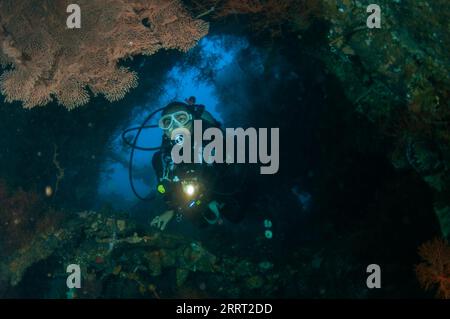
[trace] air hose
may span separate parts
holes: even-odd
[[[135,150],[150,151],[155,151],[161,149],[161,147],[146,147],[138,146],[137,142],[142,131],[142,130],[152,128],[157,128],[157,125],[147,125],[148,122],[159,112],[165,109],[165,107],[163,107],[151,112],[140,126],[126,129],[121,135],[123,142],[127,145],[131,147],[130,157],[128,169],[130,186],[134,194],[138,199],[143,200],[151,200],[150,194],[145,197],[141,196],[137,191],[134,184],[133,177],[133,166],[134,154]],[[137,132],[131,144],[126,138],[127,134],[134,131],[138,131]]]

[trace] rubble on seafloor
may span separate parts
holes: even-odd
[[[48,277],[67,277],[65,266],[72,264],[79,264],[83,278],[83,286],[80,292],[69,294],[73,297],[94,298],[108,296],[105,287],[115,281],[128,282],[138,292],[137,296],[133,292],[123,293],[125,297],[140,297],[161,298],[161,293],[156,283],[159,277],[170,273],[174,275],[170,285],[173,291],[179,290],[186,292],[185,284],[191,273],[200,273],[204,276],[211,275],[215,277],[214,295],[237,296],[246,291],[261,289],[268,295],[280,277],[271,270],[274,265],[265,263],[259,264],[241,258],[217,256],[208,251],[200,242],[181,236],[149,229],[143,229],[128,217],[92,211],[85,211],[68,218],[54,233],[38,236],[29,244],[0,261],[0,281],[14,287],[20,285],[27,271],[40,262],[52,257],[59,260],[60,269],[52,270],[53,274]],[[236,288],[237,281],[243,283],[242,288]],[[205,284],[201,283],[199,288],[205,291]]]

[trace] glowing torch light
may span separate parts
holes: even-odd
[[[188,184],[184,186],[184,190],[183,188],[185,194],[189,196],[193,196],[195,193],[195,186],[192,184]]]

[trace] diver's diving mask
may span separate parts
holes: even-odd
[[[192,120],[192,115],[189,113],[185,111],[178,111],[173,113],[162,116],[158,123],[158,125],[161,129],[165,130],[169,130],[173,128],[181,127],[185,126],[188,122]]]

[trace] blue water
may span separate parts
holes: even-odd
[[[223,121],[222,112],[223,108],[220,104],[214,79],[215,76],[219,76],[223,70],[233,68],[237,63],[237,54],[249,45],[245,39],[232,36],[224,37],[210,36],[201,40],[198,47],[201,58],[196,65],[187,65],[186,61],[180,61],[167,73],[163,86],[162,94],[155,100],[148,100],[145,107],[135,107],[136,111],[127,127],[139,126],[148,115],[151,110],[165,105],[172,101],[183,101],[191,96],[196,96],[197,103],[205,105],[207,110],[219,121]],[[119,130],[111,142],[110,148],[114,153],[111,159],[105,163],[101,177],[98,195],[100,204],[107,202],[117,209],[126,209],[135,204],[138,200],[133,193],[130,187],[128,177],[128,168],[126,164],[129,158],[129,148],[123,146],[121,140],[121,132]],[[136,151],[134,162],[134,171],[139,172],[145,171],[143,178],[135,177],[134,182],[136,189],[140,195],[144,196],[155,189],[156,180],[151,165],[151,159],[153,152]],[[161,141],[162,132],[158,128],[146,130],[141,135],[137,145],[148,147],[159,146]],[[204,77],[201,71],[212,60],[214,64],[212,78]],[[156,124],[158,116],[150,123]],[[114,158],[120,157],[122,161],[118,162]]]

